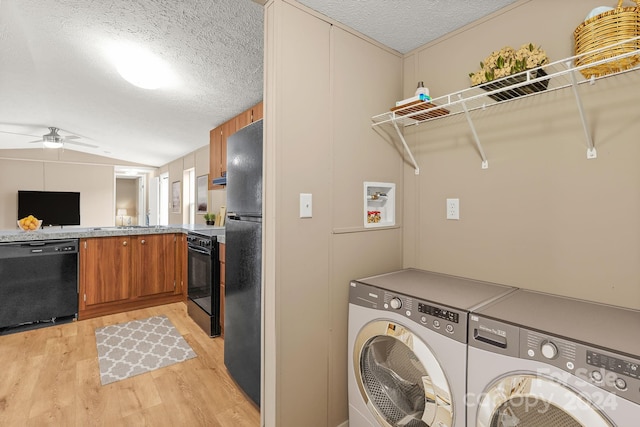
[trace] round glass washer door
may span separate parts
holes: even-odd
[[[422,427],[449,427],[453,425],[453,405],[450,387],[443,370],[432,351],[423,340],[401,324],[386,320],[377,320],[368,323],[360,331],[354,343],[353,366],[360,392],[369,409],[383,426]]]
[[[530,373],[523,373],[504,377],[491,384],[483,395],[477,414],[477,427],[537,427],[541,426],[550,427],[615,427],[612,423],[585,398],[576,391],[554,379]]]

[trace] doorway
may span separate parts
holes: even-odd
[[[158,225],[169,225],[169,176],[168,172],[167,172],[160,175],[159,202],[159,216]]]
[[[126,226],[144,224],[144,219],[141,223],[140,217],[144,215],[144,177],[116,177],[115,205],[116,209],[114,213],[115,226]]]

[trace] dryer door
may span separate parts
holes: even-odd
[[[477,427],[537,427],[541,426],[556,427],[613,427],[613,424],[584,397],[575,390],[553,379],[534,374],[524,373],[525,374],[510,375],[498,380],[489,386],[480,403],[477,416]]]
[[[410,427],[451,426],[453,418],[453,405],[450,387],[443,371],[432,351],[421,338],[402,325],[388,320],[378,320],[369,323],[361,329],[355,341],[353,357],[353,366],[360,392],[369,409],[384,426],[405,426]]]

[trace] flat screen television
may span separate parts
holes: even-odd
[[[18,190],[18,219],[31,215],[43,221],[42,226],[51,226],[80,225],[80,192],[42,191],[26,191]]]

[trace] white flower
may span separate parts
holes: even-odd
[[[538,46],[529,43],[521,46],[517,51],[508,46],[503,47],[500,51],[491,53],[484,61],[480,63],[480,69],[474,73],[469,74],[472,86],[500,78],[529,69],[538,67],[548,63],[548,58],[545,52]]]

